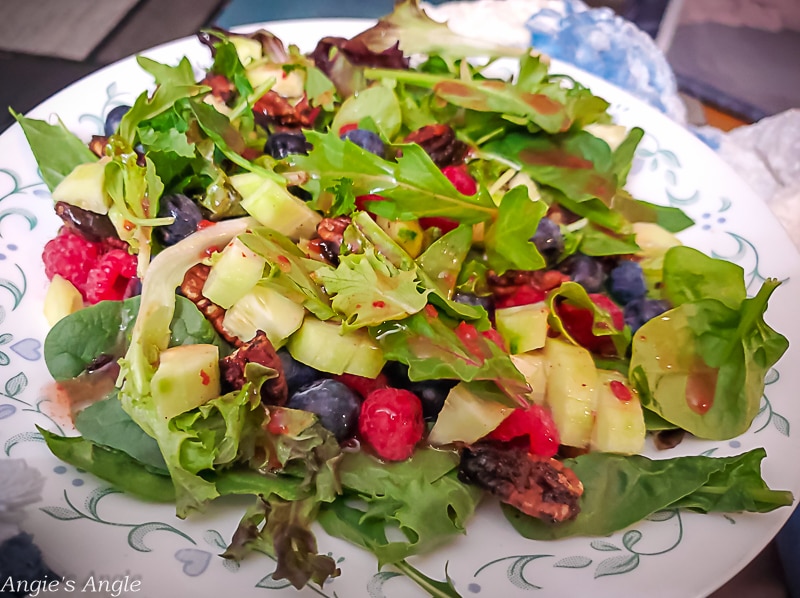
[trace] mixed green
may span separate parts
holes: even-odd
[[[607,103],[571,78],[549,73],[547,58],[535,52],[466,40],[428,19],[413,0],[405,0],[375,26],[352,39],[324,38],[308,56],[265,31],[245,35],[213,30],[201,35],[214,60],[199,83],[187,58],[173,67],[140,57],[137,62],[155,79],[155,89],[109,115],[106,133],[87,145],[63,127],[17,115],[66,226],[43,256],[53,282],[47,306],[60,316],[45,341],[49,373],[66,388],[92,388],[92,401],[75,407],[75,438],[41,431],[54,455],[146,500],[174,502],[183,518],[220,496],[239,494],[253,497],[224,556],[238,559],[254,549],[277,559],[275,574],[299,588],[340,574],[332,558],[318,554],[311,523],[376,555],[379,566],[394,565],[436,596],[458,596],[452,585],[428,579],[405,561],[463,535],[479,501],[497,496],[511,525],[527,539],[610,534],[663,509],[764,512],[793,503],[791,493],[770,490],[760,476],[762,448],[724,459],[699,456],[653,460],[640,456],[647,433],[683,431],[705,439],[729,439],[746,432],[758,412],[766,374],[787,349],[787,340],[764,322],[768,299],[779,283],[771,279],[748,298],[741,268],[681,245],[675,234],[694,224],[682,211],[633,198],[624,187],[642,131],[612,125]],[[97,260],[116,258],[111,279],[66,263],[69,248],[81,246]],[[501,477],[506,465],[531,477]],[[513,59],[514,78],[492,76],[506,68]],[[539,471],[559,480],[550,493]],[[542,506],[522,508],[521,495]],[[393,424],[380,418],[394,408]]]

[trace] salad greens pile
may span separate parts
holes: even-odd
[[[172,67],[140,56],[137,61],[155,80],[155,91],[141,93],[97,155],[63,126],[16,115],[54,199],[61,197],[79,169],[96,182],[100,206],[80,194],[74,205],[107,215],[138,260],[141,296],[88,306],[57,321],[46,338],[45,357],[51,376],[65,385],[105,381],[102,399],[75,410],[75,438],[40,430],[53,454],[145,500],[174,502],[181,518],[223,495],[241,494],[253,497],[224,556],[237,559],[254,550],[272,555],[278,563],[273,577],[287,579],[298,588],[339,574],[334,560],[318,553],[311,523],[376,555],[379,566],[393,565],[436,596],[458,596],[451,584],[429,579],[408,564],[407,557],[437,549],[465,530],[485,491],[459,480],[459,443],[443,449],[420,445],[409,460],[389,463],[365,451],[345,450],[313,413],[261,403],[262,388],[283,374],[277,367],[247,362],[243,385],[168,419],[158,414],[152,381],[164,351],[185,345],[215,345],[223,358],[235,349],[193,302],[175,293],[189,270],[200,262],[215,266],[219,250],[237,238],[264,265],[258,283],[301,305],[302,319],[336,323],[343,335],[361,335],[387,361],[405,364],[411,381],[453,380],[484,401],[510,409],[530,406],[531,382],[495,335],[492,311],[479,302],[456,301],[459,294],[490,298],[492,279],[517,273],[555,273],[570,256],[583,255],[599,260],[633,256],[642,265],[650,296],[669,302],[667,316],[650,319],[633,332],[578,282],[560,279],[543,292],[549,334],[579,347],[582,342],[560,307],[566,303],[589,314],[592,337],[606,341],[592,356],[598,367],[621,371],[639,396],[651,429],[679,428],[705,439],[729,439],[745,432],[758,412],[766,374],[786,350],[788,341],[764,322],[768,299],[780,283],[768,279],[754,297],[747,297],[741,268],[682,246],[673,235],[694,224],[681,210],[635,199],[624,188],[642,129],[625,131],[611,123],[607,103],[572,78],[549,73],[547,58],[537,53],[463,38],[427,18],[413,0],[402,0],[391,15],[353,39],[325,38],[308,57],[264,30],[247,36],[211,30],[201,36],[214,55],[207,76],[199,83],[187,58]],[[651,458],[591,451],[562,461],[583,483],[582,511],[574,520],[552,524],[504,504],[504,515],[523,537],[538,539],[611,534],[663,509],[764,512],[793,503],[790,493],[770,490],[759,475],[763,449],[732,457]],[[474,194],[455,184],[421,143],[407,140],[410,132],[445,123],[468,151],[465,170],[476,185]],[[159,211],[159,201],[172,193],[192,197],[212,223],[167,247],[153,232],[175,220]],[[346,218],[337,260],[320,259],[312,244],[320,219]],[[290,125],[303,129],[308,150],[277,158],[263,151],[267,138]],[[532,238],[540,222],[554,214],[570,215],[559,224],[564,246],[556,259],[540,250]],[[378,134],[388,152],[379,156],[339,134],[351,125]],[[655,228],[665,243],[644,250],[639,242]],[[512,80],[491,75],[510,58],[517,73]],[[294,347],[291,334],[272,343]]]

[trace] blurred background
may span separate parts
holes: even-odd
[[[0,8],[0,106],[27,111],[63,87],[105,65],[155,45],[195,33],[198,29],[214,25],[227,28],[242,24],[279,19],[330,17],[378,17],[391,11],[393,0],[295,0],[286,3],[269,0],[42,0],[2,0]],[[690,124],[708,124],[726,130],[800,105],[800,0],[586,0],[589,6],[606,6],[630,20],[652,36],[667,56],[689,110]],[[0,110],[0,131],[13,122],[6,109]],[[431,0],[430,4],[441,4],[444,0]]]

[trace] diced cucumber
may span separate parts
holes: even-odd
[[[510,356],[512,362],[524,377],[531,389],[527,396],[530,401],[538,405],[544,405],[546,400],[546,394],[548,367],[544,355],[541,351],[534,351]]]
[[[236,35],[232,35],[227,39],[232,43],[236,50],[239,59],[242,65],[247,67],[250,63],[261,59],[263,54],[262,44],[259,40],[247,37]]]
[[[260,64],[256,64],[246,69],[246,75],[248,80],[254,89],[261,86],[273,78],[275,82],[270,89],[285,98],[300,98],[304,93],[305,80],[303,74],[305,70],[299,69],[293,70],[289,72],[284,71],[281,66],[272,64]]]
[[[612,151],[616,150],[626,138],[628,134],[628,130],[625,126],[613,124],[599,123],[592,123],[585,126],[584,130],[590,133],[594,136],[606,142]]]
[[[342,334],[341,323],[334,321],[322,321],[308,314],[299,330],[290,337],[287,347],[293,358],[320,371],[336,374],[348,373],[374,379],[378,376],[386,362],[382,351],[364,328]]]
[[[321,217],[318,213],[311,209],[301,200],[293,195],[284,187],[275,181],[259,174],[249,172],[231,176],[229,181],[242,197],[241,206],[262,225],[273,229],[293,239],[310,238],[315,232]]]
[[[226,312],[222,322],[224,329],[244,341],[248,341],[255,337],[258,330],[264,331],[273,346],[278,348],[284,345],[289,336],[301,327],[305,314],[305,310],[302,306],[270,287],[257,285],[233,304]]]
[[[549,311],[544,301],[539,303],[496,309],[495,314],[496,328],[506,343],[511,354],[519,354],[544,347],[548,331],[548,319]]]
[[[465,383],[459,383],[451,389],[428,437],[428,441],[434,446],[438,446],[456,442],[473,443],[492,431],[513,411],[512,407],[476,396]]]
[[[404,221],[392,220],[380,216],[375,220],[378,224],[389,236],[394,241],[413,258],[418,257],[422,251],[424,238],[424,231],[417,220]]]
[[[598,370],[599,383],[596,414],[590,446],[591,450],[627,454],[638,454],[644,446],[646,431],[642,407],[637,393],[629,386],[625,377],[617,371]],[[623,386],[615,392],[612,386],[612,382]],[[624,400],[628,395],[630,400]]]
[[[52,197],[55,202],[61,201],[99,214],[106,214],[113,201],[104,191],[105,167],[110,158],[104,158],[95,162],[84,163],[77,166],[64,178],[52,192]]]
[[[220,395],[219,351],[217,346],[209,344],[179,345],[162,351],[159,356],[160,362],[151,380],[150,388],[158,416],[168,419],[199,406]]]
[[[52,326],[64,317],[73,313],[83,308],[83,299],[79,291],[72,283],[58,275],[54,275],[47,290],[44,301],[43,309],[45,317],[50,326]]]
[[[226,309],[230,308],[237,301],[254,288],[262,276],[266,262],[264,258],[254,252],[243,244],[238,238],[234,238],[222,251],[212,266],[202,291],[203,295],[212,302]]]
[[[548,366],[546,400],[560,435],[561,443],[565,445],[582,448],[588,446],[591,438],[597,401],[598,377],[596,368],[590,352],[584,348],[561,340],[548,338],[545,344],[544,353]]]

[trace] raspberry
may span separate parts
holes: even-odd
[[[85,284],[85,298],[88,303],[94,304],[104,300],[119,300],[123,299],[130,280],[136,276],[136,258],[125,251],[120,249],[113,249],[103,254],[89,272]]]
[[[562,321],[565,329],[578,344],[596,353],[603,355],[614,355],[616,350],[611,339],[604,335],[595,336],[592,331],[594,319],[592,312],[588,309],[578,307],[567,302],[563,302],[557,306],[557,312]],[[603,294],[590,293],[589,297],[599,308],[608,312],[611,317],[613,325],[617,330],[622,330],[625,324],[622,311],[613,301]]]
[[[360,397],[365,398],[373,391],[380,388],[385,388],[389,386],[387,378],[382,372],[375,378],[370,378],[347,373],[336,375],[332,378],[342,383],[358,394]]]
[[[479,189],[476,182],[469,174],[464,164],[457,166],[448,166],[442,169],[442,172],[445,176],[453,185],[457,191],[465,195],[475,195]],[[458,222],[446,217],[441,217],[433,216],[431,217],[424,217],[419,219],[420,224],[423,229],[435,227],[439,228],[444,234],[454,229],[458,226]]]
[[[506,442],[519,437],[528,436],[530,453],[545,457],[552,457],[557,453],[560,441],[558,431],[550,413],[545,408],[534,404],[525,409],[516,409],[487,437]]]
[[[392,388],[382,388],[371,392],[362,405],[358,426],[361,439],[369,445],[379,457],[388,461],[403,461],[411,456],[417,443],[421,440],[425,429],[420,399],[410,391]]]
[[[42,256],[47,277],[52,280],[53,276],[58,275],[72,283],[77,289],[84,293],[84,287],[90,270],[95,263],[102,250],[102,245],[87,240],[82,236],[63,226],[57,236],[49,241],[44,248]]]

